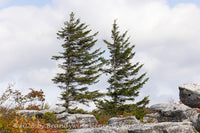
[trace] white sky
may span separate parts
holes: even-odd
[[[63,49],[59,46],[63,43],[56,39],[56,33],[63,26],[63,22],[67,20],[71,11],[75,12],[76,17],[80,17],[82,22],[86,22],[94,32],[99,31],[97,47],[106,47],[102,40],[110,38],[110,33],[114,19],[117,19],[122,32],[128,30],[128,34],[131,38],[131,43],[136,45],[136,56],[135,60],[145,64],[141,72],[147,72],[150,81],[142,88],[140,98],[149,95],[151,101],[149,105],[162,102],[167,102],[173,99],[178,102],[179,96],[178,86],[184,83],[199,83],[200,79],[200,36],[200,12],[199,3],[194,0],[189,3],[185,0],[183,3],[179,2],[175,3],[165,0],[76,0],[54,0],[39,5],[35,0],[35,4],[25,5],[23,0],[20,1],[23,3],[11,4],[15,0],[10,0],[10,5],[8,0],[0,0],[0,59],[1,63],[0,68],[0,87],[3,91],[9,83],[15,83],[15,88],[20,89],[26,92],[28,88],[43,89],[46,95],[47,102],[52,105],[59,102],[60,90],[55,86],[51,80],[58,71],[56,61],[51,60],[51,56],[56,55]],[[104,90],[107,86],[105,76],[101,76],[102,81],[93,88]]]

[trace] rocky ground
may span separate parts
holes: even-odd
[[[118,118],[114,117],[109,120],[109,125],[102,127],[97,127],[97,122],[96,118],[92,115],[80,114],[70,114],[66,113],[64,108],[60,107],[54,109],[48,110],[39,111],[33,110],[20,110],[19,113],[28,115],[26,117],[31,117],[34,115],[40,117],[46,112],[54,112],[58,120],[61,121],[69,126],[73,126],[78,122],[81,129],[70,130],[69,133],[195,133],[200,132],[200,115],[195,108],[200,108],[200,84],[184,84],[179,87],[179,91],[180,91],[179,95],[181,100],[183,104],[167,103],[162,103],[150,106],[151,110],[157,113],[147,114],[143,119],[143,124],[133,116],[124,118]]]

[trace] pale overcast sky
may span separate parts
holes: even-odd
[[[116,19],[122,31],[129,30],[128,34],[131,38],[131,43],[136,45],[136,56],[133,62],[138,61],[145,64],[141,72],[147,72],[150,79],[141,91],[141,97],[149,95],[151,100],[150,105],[162,102],[168,102],[172,100],[179,101],[179,95],[178,86],[184,83],[200,83],[200,25],[200,0],[0,0],[0,59],[1,63],[0,68],[0,86],[1,90],[5,90],[9,83],[15,83],[15,88],[26,92],[29,88],[33,88],[37,90],[43,89],[48,103],[52,105],[59,102],[60,90],[55,86],[51,80],[59,70],[57,68],[57,61],[51,60],[51,56],[56,55],[62,50],[61,45],[62,42],[56,39],[56,33],[63,26],[63,22],[69,18],[69,14],[73,11],[77,17],[80,17],[82,22],[86,22],[94,32],[99,31],[98,38],[99,40],[96,47],[102,47],[104,50],[106,46],[102,40],[110,38],[110,33],[114,19]],[[101,80],[96,86],[92,86],[91,88],[103,90],[107,87],[106,77],[102,75]]]

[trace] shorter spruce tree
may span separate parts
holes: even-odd
[[[133,60],[132,60],[135,54],[135,52],[133,52],[135,45],[130,45],[129,38],[130,37],[126,37],[127,35],[127,31],[121,35],[115,20],[113,25],[112,34],[111,36],[112,42],[105,40],[104,41],[107,45],[108,48],[110,52],[110,57],[107,61],[108,69],[105,69],[104,72],[110,75],[109,81],[108,79],[109,86],[107,89],[106,97],[107,95],[108,99],[101,100],[98,104],[98,108],[104,111],[108,114],[114,115],[128,113],[132,113],[136,115],[138,115],[137,113],[140,112],[140,114],[139,115],[144,114],[145,109],[144,111],[145,106],[149,103],[148,97],[144,97],[141,101],[135,102],[135,98],[139,96],[139,91],[148,80],[150,78],[146,78],[146,73],[139,73],[139,72],[143,66],[144,65],[137,62],[133,64]]]

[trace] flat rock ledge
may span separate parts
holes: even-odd
[[[77,129],[69,131],[69,133],[195,133],[194,129],[191,122],[163,122],[161,123],[154,123],[140,124],[128,125],[120,127],[114,127],[110,126],[98,128],[89,128]]]
[[[130,117],[121,118],[113,117],[109,119],[108,124],[110,126],[120,126],[134,124],[139,124],[140,122],[141,121],[137,120],[135,116],[128,116]]]

